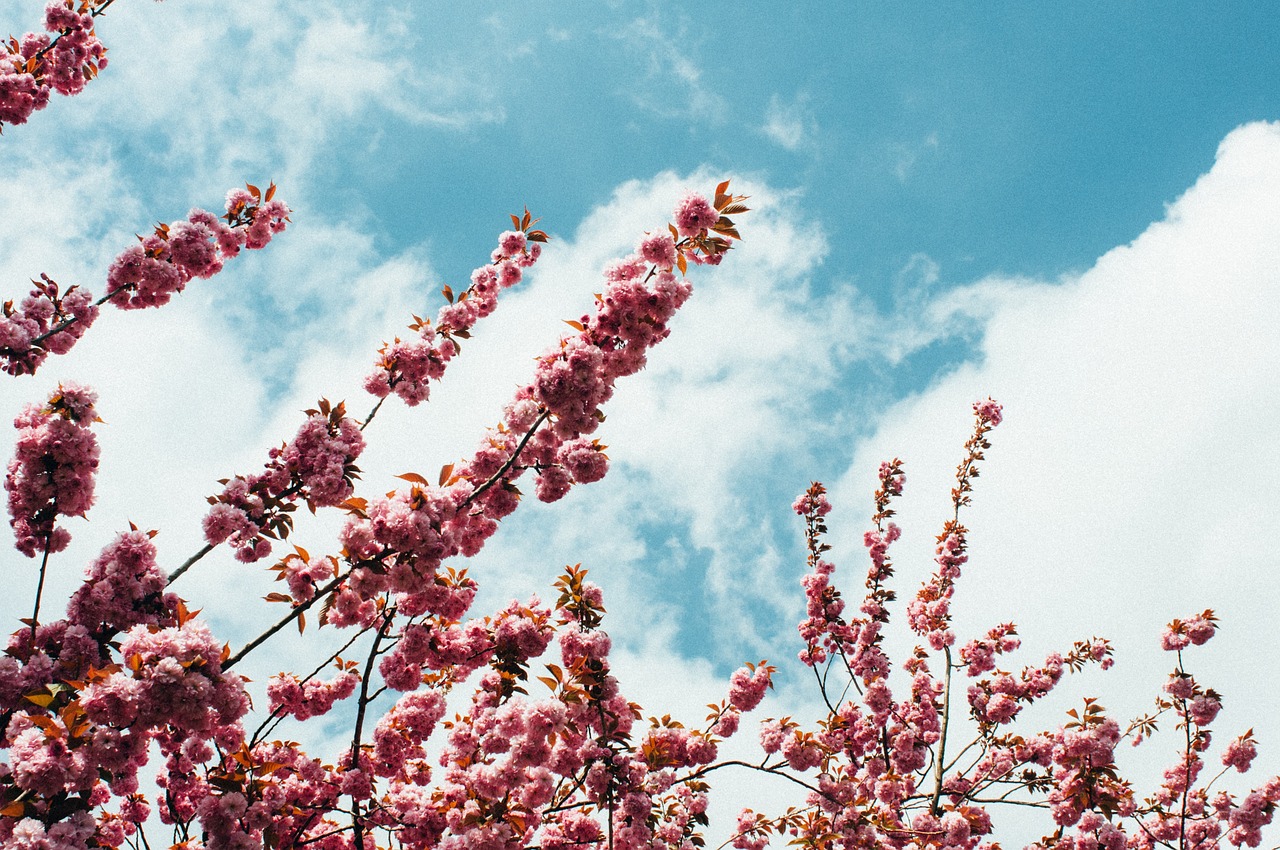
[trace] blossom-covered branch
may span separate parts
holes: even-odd
[[[286,228],[291,210],[276,198],[273,184],[264,193],[251,184],[245,189],[232,189],[226,197],[226,212],[221,219],[202,209],[193,209],[185,220],[172,225],[158,224],[153,231],[116,257],[107,273],[107,293],[95,301],[88,291],[75,285],[65,289],[44,274],[20,305],[7,300],[0,308],[0,360],[3,370],[12,375],[33,374],[50,354],[65,354],[83,336],[99,314],[100,305],[109,302],[122,309],[138,309],[164,305],[194,278],[210,278],[222,269],[226,261],[238,255],[242,249],[261,249]]]
[[[94,27],[94,19],[104,13],[115,0],[50,0],[45,11],[44,26],[48,34],[26,33],[20,40],[11,36],[7,43],[0,43],[0,126],[25,124],[32,113],[47,106],[52,92],[68,96],[77,94],[107,66],[106,49],[98,39]]]

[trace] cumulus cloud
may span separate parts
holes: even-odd
[[[1257,666],[1280,585],[1272,537],[1280,506],[1274,471],[1280,468],[1280,405],[1273,387],[1280,370],[1280,333],[1274,320],[1280,309],[1280,125],[1256,124],[1240,128],[1223,140],[1213,167],[1134,242],[1108,252],[1086,273],[1053,284],[989,279],[937,296],[939,316],[961,308],[981,327],[975,356],[924,391],[886,409],[874,434],[856,445],[849,469],[834,489],[841,511],[833,524],[858,528],[879,461],[896,455],[907,460],[908,491],[899,515],[907,532],[897,558],[904,590],[928,574],[933,535],[946,515],[951,476],[970,423],[968,403],[989,393],[1006,405],[1006,422],[996,431],[966,524],[973,529],[971,559],[959,590],[958,621],[966,635],[1010,619],[1019,622],[1031,659],[1094,633],[1115,639],[1120,657],[1114,674],[1096,680],[1107,706],[1125,719],[1145,710],[1173,660],[1157,648],[1163,623],[1212,607],[1223,619],[1222,635],[1187,660],[1205,681],[1226,694],[1229,710],[1219,723],[1223,740],[1253,725],[1267,741],[1280,741],[1280,726],[1269,709],[1277,682],[1270,666]]]
[[[372,150],[378,145],[381,130],[368,130],[393,120],[452,132],[505,120],[506,107],[485,65],[460,75],[450,46],[426,49],[412,8],[369,15],[330,3],[245,8],[227,16],[224,4],[195,0],[180,8],[145,3],[114,7],[99,29],[111,52],[112,65],[74,103],[58,105],[56,122],[47,114],[22,132],[48,136],[53,145],[59,133],[75,132],[111,138],[95,155],[132,156],[167,175],[165,183],[179,196],[267,176],[294,187],[309,185],[308,173],[327,164],[326,150],[336,139]],[[296,187],[292,200],[302,200]]]

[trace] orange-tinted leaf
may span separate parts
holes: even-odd
[[[41,728],[46,736],[46,738],[53,739],[60,738],[63,732],[62,727],[57,724],[52,718],[42,715],[29,715],[28,718],[31,723]]]
[[[454,294],[451,286],[445,285],[442,290],[442,293],[451,305],[454,301]]]
[[[417,473],[410,472],[399,475],[395,477],[425,486],[429,486],[429,482],[424,477]]]
[[[46,708],[54,701],[55,697],[53,694],[32,693],[32,694],[23,695],[25,699],[43,708]]]
[[[441,468],[439,476],[439,485],[444,486],[450,479],[454,468],[454,464],[447,464]]]

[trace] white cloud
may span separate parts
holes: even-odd
[[[771,96],[765,112],[765,122],[762,129],[763,134],[776,144],[789,151],[797,151],[812,144],[814,136],[818,130],[816,118],[808,105],[808,97],[802,93],[790,102],[786,102],[776,93]]]
[[[669,25],[656,18],[641,18],[633,21],[618,32],[617,36],[632,53],[638,56],[642,64],[643,83],[638,79],[631,80],[626,88],[627,95],[636,106],[664,118],[681,118],[715,124],[724,119],[728,106],[724,98],[704,81],[702,68],[689,57],[679,38],[673,38]]]
[[[50,113],[21,132],[93,132],[111,128],[117,149],[144,151],[148,163],[159,165],[180,198],[219,190],[262,174],[292,187],[306,186],[308,172],[326,161],[332,141],[366,138],[365,147],[375,147],[388,118],[445,130],[461,130],[506,119],[499,86],[482,65],[460,75],[451,52],[459,46],[424,45],[412,10],[381,10],[375,15],[337,3],[253,6],[228,16],[224,3],[195,0],[178,5],[130,4],[114,7],[98,28],[111,53],[111,66],[71,104],[57,99],[50,108],[63,128],[32,129],[55,121]],[[293,201],[304,200],[295,187]]]
[[[1273,541],[1280,501],[1275,482],[1280,463],[1280,404],[1274,388],[1280,365],[1280,126],[1257,124],[1238,129],[1221,144],[1215,166],[1134,243],[1112,250],[1080,277],[1052,285],[990,280],[939,297],[938,304],[967,302],[983,319],[978,357],[923,392],[884,411],[877,433],[858,444],[849,471],[835,487],[841,536],[851,540],[866,514],[877,462],[895,456],[907,459],[908,491],[899,515],[906,532],[897,560],[904,595],[929,572],[932,538],[946,515],[951,476],[970,422],[968,403],[989,393],[1006,405],[1006,422],[996,431],[966,523],[972,530],[971,561],[958,589],[960,634],[973,635],[1007,619],[1019,622],[1031,659],[1093,633],[1114,638],[1119,651],[1116,670],[1093,680],[1106,706],[1125,719],[1146,710],[1175,659],[1157,648],[1163,623],[1211,607],[1222,616],[1222,633],[1204,649],[1188,653],[1189,668],[1227,696],[1218,743],[1253,726],[1263,741],[1266,765],[1280,759],[1280,724],[1274,715],[1275,667],[1264,660],[1280,579]],[[849,582],[863,569],[856,547],[848,546]],[[1173,744],[1164,743],[1156,761],[1167,761]]]
[[[936,153],[941,145],[937,132],[931,132],[922,139],[909,142],[895,142],[889,146],[889,152],[893,162],[892,171],[901,182],[906,182],[911,175],[922,158],[928,155]]]

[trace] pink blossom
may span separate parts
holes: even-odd
[[[1221,703],[1210,694],[1204,694],[1193,699],[1188,707],[1188,715],[1197,726],[1206,726],[1214,720],[1221,708]]]
[[[645,262],[660,268],[671,269],[676,263],[676,253],[675,242],[669,233],[660,233],[645,238],[636,251]]]
[[[763,662],[753,668],[749,667],[740,668],[732,674],[730,681],[729,704],[740,712],[752,711],[763,698],[765,692],[771,685],[771,674],[773,669]]]
[[[83,516],[94,502],[94,475],[98,467],[99,447],[89,426],[98,418],[94,407],[97,397],[93,390],[68,383],[59,387],[44,406],[28,405],[14,423],[18,431],[14,458],[9,462],[5,482],[12,525],[17,537],[16,547],[30,558],[44,551],[55,553],[66,547],[70,533],[54,524],[57,516]]]
[[[974,411],[977,416],[988,423],[991,428],[1000,425],[1003,417],[1002,406],[989,397],[988,399],[973,404]]]
[[[155,625],[168,624],[177,603],[176,597],[164,593],[168,578],[156,563],[156,550],[150,534],[138,531],[129,531],[118,536],[87,569],[84,581],[68,601],[67,616],[70,623],[82,625],[94,633],[112,634],[125,631],[137,624]]]
[[[1223,754],[1222,761],[1225,766],[1234,768],[1241,773],[1247,772],[1257,753],[1256,745],[1252,738],[1251,734],[1246,733],[1230,743]]]
[[[192,209],[186,221],[156,227],[154,233],[140,239],[140,244],[128,248],[113,260],[108,272],[107,290],[111,303],[122,309],[137,309],[164,305],[194,277],[207,278],[221,270],[225,261],[237,255],[241,246],[257,250],[269,243],[273,235],[285,229],[290,211],[280,200],[265,201],[244,190],[232,190],[228,195],[226,224],[204,210]]]
[[[715,225],[719,218],[719,214],[705,197],[689,191],[677,205],[674,214],[676,228],[681,236],[686,237],[695,236],[704,230]]]

